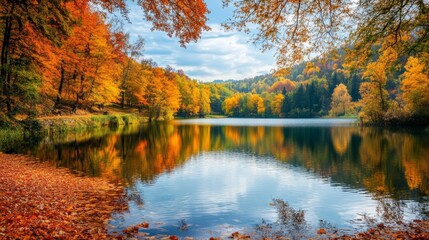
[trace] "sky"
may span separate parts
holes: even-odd
[[[154,60],[159,66],[164,67],[168,65],[177,70],[181,69],[190,77],[197,80],[207,82],[215,80],[226,80],[233,79],[237,80],[253,77],[271,72],[275,67],[274,51],[262,53],[257,46],[249,42],[250,36],[240,32],[223,30],[220,24],[233,14],[231,9],[222,9],[222,0],[207,0],[207,5],[210,11],[208,25],[212,30],[208,32],[203,32],[200,40],[196,44],[194,42],[187,44],[186,48],[180,47],[178,38],[169,38],[166,33],[157,31],[153,32],[150,30],[151,24],[143,20],[142,10],[137,6],[131,7],[130,18],[131,24],[125,24],[125,31],[129,33],[132,39],[136,39],[138,35],[142,36],[145,40],[145,45],[144,58]]]

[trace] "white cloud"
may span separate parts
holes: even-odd
[[[177,69],[182,69],[192,78],[203,81],[210,81],[218,79],[240,79],[252,77],[270,72],[275,66],[275,60],[272,52],[262,53],[252,44],[248,42],[249,37],[246,34],[238,32],[225,32],[218,22],[211,22],[208,24],[213,30],[203,33],[200,40],[196,43],[189,43],[185,49],[179,46],[178,39],[170,38],[163,32],[154,32],[150,31],[151,25],[143,20],[141,15],[138,14],[139,8],[131,8],[130,17],[132,24],[126,25],[126,31],[134,38],[140,35],[145,39],[145,58],[150,58],[157,62],[159,66],[165,66],[169,65]],[[215,19],[219,19],[220,14],[216,14],[216,8],[211,14]]]

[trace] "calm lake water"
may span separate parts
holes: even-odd
[[[359,230],[378,221],[389,223],[411,219],[428,217],[429,173],[429,133],[422,130],[393,131],[374,128],[360,128],[354,124],[354,120],[342,119],[228,119],[184,120],[92,132],[78,133],[59,137],[47,136],[30,146],[21,146],[17,151],[29,153],[58,166],[65,167],[94,176],[100,176],[125,185],[129,194],[129,212],[114,215],[110,225],[110,231],[120,231],[130,226],[143,222],[150,222],[150,227],[146,232],[152,235],[171,235],[199,237],[225,237],[236,231],[246,232],[262,236],[267,228],[298,236],[312,236],[319,227],[343,229],[348,231]],[[292,216],[297,216],[299,209],[304,211],[304,220],[296,224],[287,216],[278,213],[279,205],[283,201],[288,204]]]

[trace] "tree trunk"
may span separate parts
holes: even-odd
[[[75,105],[73,109],[73,110],[75,113],[79,106],[79,99],[82,98],[83,98],[84,94],[84,88],[83,83],[85,79],[85,78],[82,74],[81,76],[80,88],[76,93],[76,100]]]
[[[379,90],[381,106],[381,110],[384,111],[385,111],[385,106],[382,90],[382,85],[380,81],[379,83]]]
[[[72,110],[75,114],[76,112],[78,107],[79,101],[79,94],[77,91],[76,96],[76,100],[74,106]]]
[[[61,98],[63,87],[64,81],[65,75],[64,77],[65,73],[64,67],[63,65],[64,61],[62,59],[61,68],[61,73],[60,84],[58,90],[57,97],[55,105],[55,108],[57,108],[61,107]]]
[[[11,102],[10,94],[11,96],[10,83],[10,79],[11,77],[10,72],[7,76],[5,84],[5,90],[6,100],[5,100],[7,108],[7,112],[10,113],[11,113],[12,109]]]
[[[11,110],[10,87],[10,65],[9,67],[10,61],[9,56],[10,46],[10,42],[12,26],[12,22],[13,20],[12,15],[14,11],[15,5],[15,1],[12,1],[12,5],[10,9],[7,14],[5,21],[5,25],[3,38],[3,42],[0,59],[1,68],[0,69],[0,81],[3,85],[3,95],[5,95],[5,101],[7,108],[7,110],[10,114]]]
[[[124,108],[125,102],[125,90],[122,90],[121,93],[121,108]]]
[[[128,76],[130,69],[131,63],[131,59],[128,59],[127,64],[124,71],[125,71],[123,77],[122,76],[121,91],[121,108],[124,108],[125,104],[125,87],[128,77]]]

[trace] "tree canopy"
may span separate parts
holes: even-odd
[[[428,48],[429,21],[427,17],[429,13],[429,3],[424,0],[415,0],[411,1],[403,0],[365,0],[361,1],[343,0],[312,0],[308,1],[298,0],[223,0],[225,5],[234,7],[234,16],[224,24],[229,29],[235,29],[251,33],[255,25],[257,29],[252,37],[253,42],[261,45],[262,50],[275,49],[277,53],[277,59],[280,66],[291,66],[302,61],[312,53],[323,53],[330,49],[343,45],[345,47],[359,50],[357,59],[367,59],[371,45],[383,43],[387,38],[394,38],[393,46],[405,52],[410,51],[421,51]]]

